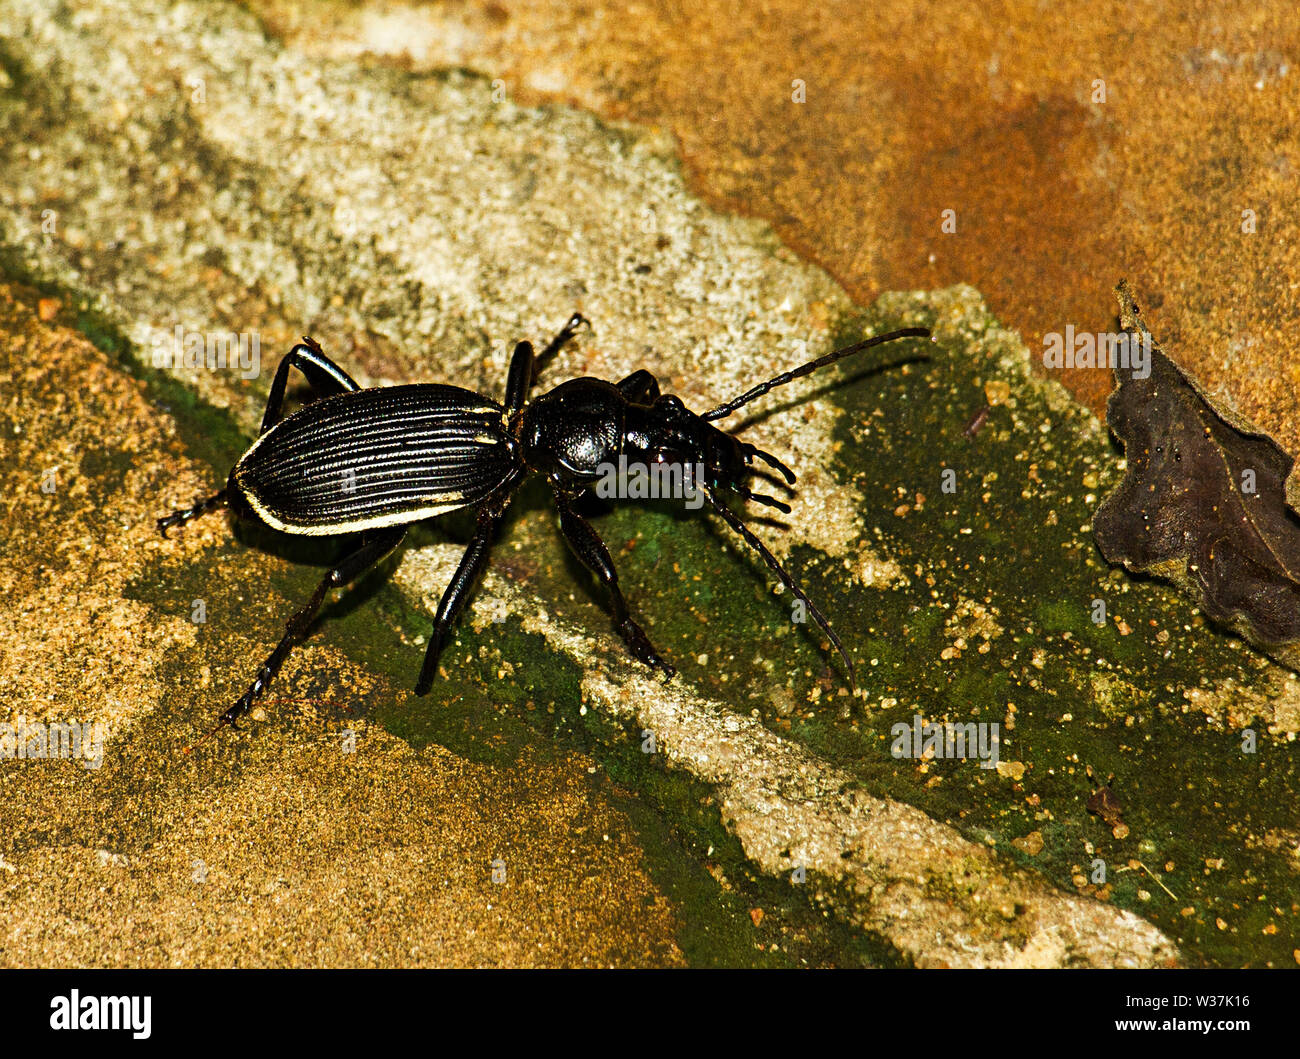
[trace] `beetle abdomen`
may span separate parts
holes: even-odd
[[[360,390],[328,397],[309,405],[273,426],[252,445],[232,471],[230,485],[257,515],[275,528],[295,534],[322,535],[352,532],[432,518],[485,499],[505,481],[517,465],[512,443],[504,428],[502,407],[481,395],[449,385],[418,384]]]

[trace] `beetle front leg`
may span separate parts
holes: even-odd
[[[616,628],[632,655],[640,661],[670,677],[675,674],[676,669],[659,655],[640,626],[632,618],[625,598],[618,584],[618,576],[606,545],[589,523],[572,509],[570,498],[557,489],[555,499],[559,513],[561,530],[578,559],[597,576],[608,591]]]
[[[293,648],[305,637],[317,615],[329,589],[347,584],[380,561],[400,543],[408,528],[399,525],[364,536],[360,545],[341,560],[325,576],[306,605],[289,620],[284,636],[259,669],[257,676],[239,700],[222,714],[220,722],[238,728],[237,720],[248,712],[280,669]]]

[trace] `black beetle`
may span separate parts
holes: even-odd
[[[852,683],[855,667],[826,619],[748,526],[717,495],[721,489],[789,513],[787,504],[747,489],[755,457],[782,474],[788,487],[796,477],[779,459],[710,425],[775,388],[853,354],[899,338],[929,336],[928,329],[914,326],[867,339],[774,377],[702,415],[688,410],[676,395],[661,395],[656,377],[642,368],[616,383],[588,377],[571,380],[528,402],[536,374],[587,321],[576,313],[538,357],[527,340],[517,343],[509,367],[504,405],[465,388],[427,383],[363,389],[308,337],[278,364],[257,440],[236,463],[222,492],[158,520],[160,533],[228,503],[237,515],[288,533],[320,536],[359,533],[358,543],[326,575],[306,605],[289,620],[286,633],[245,693],[220,718],[235,727],[307,632],[329,590],[355,579],[399,545],[410,524],[466,507],[476,508],[477,529],[439,605],[415,693],[430,691],[442,645],[487,561],[491,541],[512,495],[528,472],[544,474],[553,491],[562,532],[579,559],[607,588],[619,634],[636,659],[671,676],[674,672],[630,615],[607,547],[573,503],[624,457],[627,464],[678,469],[678,481],[697,492],[756,551],[784,585],[804,604],[845,662]],[[288,373],[297,366],[320,398],[282,419]]]

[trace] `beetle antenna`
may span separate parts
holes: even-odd
[[[791,575],[786,572],[777,559],[736,513],[718,498],[713,492],[706,490],[705,494],[714,510],[742,539],[759,553],[765,563],[777,576],[781,583],[806,605],[818,626],[828,638],[843,660],[848,672],[850,688],[856,692],[855,667],[841,641],[824,616]]]
[[[782,385],[812,373],[827,365],[875,346],[906,337],[929,337],[931,333],[927,327],[912,327],[893,331],[867,339],[828,354],[790,371],[784,372],[767,381],[755,386],[738,397],[703,414],[701,418],[708,421],[724,418],[740,407]],[[924,354],[898,362],[900,364],[929,359]]]

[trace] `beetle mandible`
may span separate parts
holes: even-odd
[[[530,401],[528,396],[541,369],[588,321],[576,312],[539,355],[528,341],[518,342],[511,357],[503,405],[481,394],[451,385],[424,383],[363,389],[308,336],[281,360],[272,383],[258,438],[237,462],[221,492],[157,520],[160,533],[227,504],[239,518],[259,521],[285,533],[317,536],[358,534],[355,544],[325,576],[306,605],[289,619],[285,634],[244,693],[219,719],[236,728],[311,626],[329,590],[352,581],[397,548],[411,524],[464,508],[476,509],[476,530],[440,602],[415,691],[420,696],[431,690],[441,650],[487,560],[492,540],[513,494],[529,472],[543,475],[552,489],[562,533],[577,557],[606,586],[616,628],[633,657],[670,677],[675,673],[630,614],[608,548],[574,504],[622,455],[629,464],[678,466],[683,476],[805,606],[844,661],[852,684],[855,667],[826,618],[756,535],[719,495],[727,493],[789,513],[788,504],[748,489],[756,459],[781,474],[788,489],[796,475],[776,457],[711,425],[771,390],[846,357],[896,339],[930,336],[927,328],[910,327],[869,338],[782,373],[701,415],[690,410],[673,394],[661,394],[658,379],[644,368],[615,383],[587,376],[571,380]],[[319,397],[291,415],[282,415],[290,369],[298,368]],[[695,481],[693,468],[702,468],[703,481]]]

